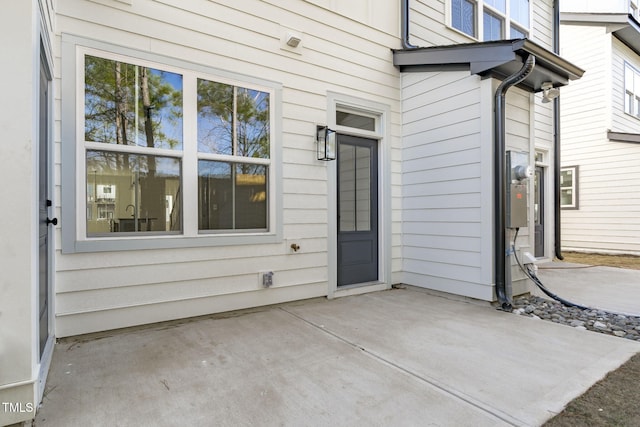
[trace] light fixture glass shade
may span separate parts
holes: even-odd
[[[552,100],[556,98],[560,95],[560,92],[558,88],[554,88],[552,83],[550,82],[546,82],[542,84],[541,88],[543,89],[542,102],[544,103],[548,103]]]
[[[336,160],[336,132],[332,130],[325,126],[317,126],[317,135],[316,139],[317,145],[317,159],[325,161]]]

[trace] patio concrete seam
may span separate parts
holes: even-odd
[[[362,346],[328,329],[322,325],[317,324],[297,314],[290,311],[283,307],[277,307],[281,310],[295,318],[335,338],[352,347],[361,351],[376,360],[386,365],[404,373],[449,395],[490,415],[512,426],[520,426],[527,425],[527,422],[516,418],[500,410],[474,398],[458,390],[435,379],[421,375],[413,371],[385,358],[385,357],[365,348]]]

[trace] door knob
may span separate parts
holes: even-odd
[[[48,225],[53,224],[55,227],[58,223],[58,219],[57,218],[49,219],[51,218],[46,218],[46,224]]]

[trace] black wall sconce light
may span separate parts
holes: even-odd
[[[317,145],[317,160],[330,161],[336,159],[336,132],[330,129],[326,126],[319,126],[318,124],[317,129],[316,141]]]

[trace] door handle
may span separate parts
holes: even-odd
[[[51,219],[47,217],[46,220],[46,224],[49,225],[51,224],[55,226],[58,224],[58,219],[56,218]]]

